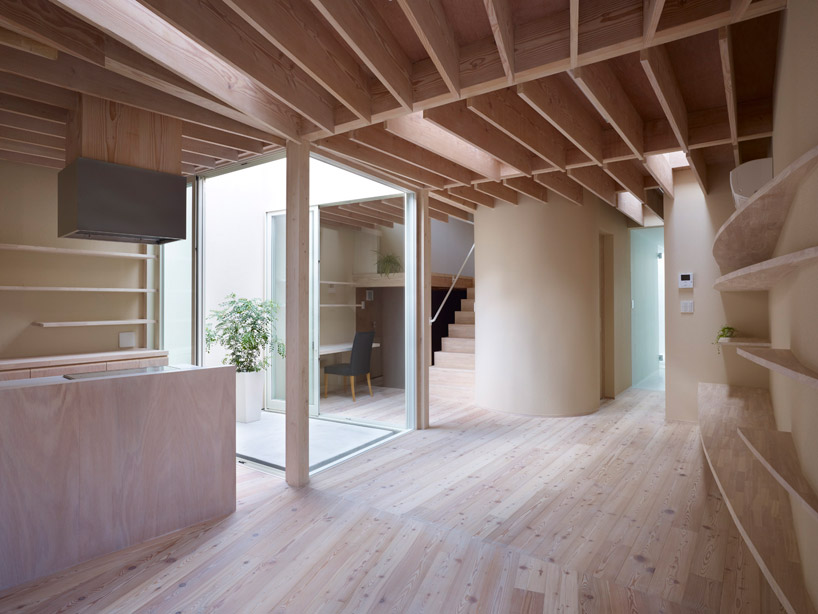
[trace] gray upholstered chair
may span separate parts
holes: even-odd
[[[328,396],[328,375],[332,374],[350,377],[350,384],[353,401],[355,401],[355,376],[366,375],[370,396],[373,396],[370,375],[371,354],[374,338],[374,331],[357,332],[354,339],[349,363],[342,363],[324,366],[324,398]]]

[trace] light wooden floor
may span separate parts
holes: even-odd
[[[359,420],[374,422],[405,428],[406,422],[405,397],[405,390],[385,387],[372,383],[373,396],[370,396],[364,378],[363,385],[356,386],[356,401],[353,402],[348,386],[345,390],[330,390],[327,398],[321,397],[320,402],[320,414],[324,416],[338,419]]]
[[[238,511],[226,519],[187,530],[87,563],[0,596],[1,612],[177,612],[404,613],[703,612],[754,612],[775,610],[775,601],[748,551],[743,546],[703,459],[696,426],[665,422],[661,393],[632,389],[591,417],[540,419],[487,412],[434,398],[433,429],[409,434],[316,476],[308,489],[291,490],[278,478],[239,467]]]

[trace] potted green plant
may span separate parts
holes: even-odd
[[[224,347],[228,351],[222,363],[235,365],[237,371],[236,388],[236,419],[241,422],[252,422],[258,420],[263,405],[264,369],[269,366],[270,354],[274,351],[281,356],[285,356],[285,345],[277,335],[276,326],[279,308],[277,304],[269,300],[238,298],[231,292],[220,305],[209,313],[206,334],[206,346],[208,353],[214,344]]]
[[[736,329],[728,326],[723,326],[717,333],[717,337],[713,343],[717,346],[717,353],[720,354],[720,340],[723,338],[731,338],[736,336]]]
[[[376,263],[376,270],[378,274],[389,277],[393,274],[403,272],[403,267],[401,262],[395,254],[389,253],[382,253],[376,250],[375,252],[377,256]]]

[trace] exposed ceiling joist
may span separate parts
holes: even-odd
[[[733,151],[735,165],[740,164],[740,160],[738,144],[738,116],[732,38],[729,27],[725,26],[719,29],[719,45],[721,65],[725,94],[731,142]]]
[[[504,73],[509,84],[513,82],[515,71],[515,52],[514,29],[510,0],[483,0],[484,4]]]
[[[568,170],[568,176],[605,202],[612,206],[616,207],[616,182],[600,168],[595,166],[577,168]]]
[[[545,186],[528,177],[520,177],[516,178],[511,178],[503,180],[504,185],[543,203],[548,203],[547,189]]]
[[[397,0],[403,11],[432,61],[452,94],[459,96],[460,92],[460,51],[453,31],[440,0]]]
[[[0,46],[4,46],[13,48],[40,56],[49,59],[56,59],[58,53],[57,49],[21,34],[15,31],[0,27]]]
[[[493,197],[470,186],[466,186],[462,187],[453,187],[448,189],[448,192],[452,195],[468,200],[476,204],[491,208],[493,208],[495,204]]]
[[[32,131],[0,125],[0,138],[27,143],[34,144],[61,150],[65,150],[65,138],[33,132]]]
[[[583,190],[581,185],[577,183],[566,174],[562,172],[557,171],[555,172],[538,174],[534,176],[534,180],[573,203],[581,206],[583,203]]]
[[[644,176],[640,170],[640,165],[635,161],[624,161],[620,162],[607,163],[603,166],[603,170],[611,176],[622,188],[628,192],[641,203],[645,203],[645,187]]]
[[[682,150],[687,152],[689,148],[688,133],[688,113],[667,50],[661,46],[644,49],[640,55],[640,62],[658,99]]]
[[[479,191],[489,195],[497,199],[513,205],[518,205],[519,200],[517,191],[497,182],[479,182],[474,184],[474,188]]]

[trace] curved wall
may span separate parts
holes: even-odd
[[[586,197],[586,205],[580,208],[555,195],[547,205],[522,196],[518,207],[498,202],[495,208],[479,207],[475,215],[476,269],[476,363],[475,396],[477,405],[487,409],[516,413],[555,416],[590,414],[598,409],[600,393],[599,272],[599,233],[596,197]]]

